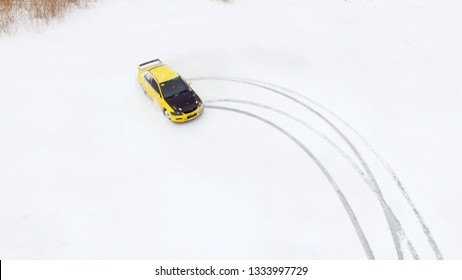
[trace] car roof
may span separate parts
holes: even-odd
[[[161,83],[172,79],[180,75],[174,71],[166,65],[161,65],[154,68],[149,70],[149,71],[156,79],[159,83]]]

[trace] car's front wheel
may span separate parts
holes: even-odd
[[[170,116],[169,112],[165,109],[163,110],[165,117],[167,117],[170,121]]]

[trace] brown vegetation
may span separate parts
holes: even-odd
[[[13,31],[17,24],[25,24],[29,23],[36,24],[43,22],[48,24],[51,20],[58,19],[62,19],[64,15],[74,8],[79,8],[86,7],[89,2],[93,2],[95,0],[0,0],[0,33],[10,33]]]
[[[14,20],[13,11],[13,0],[0,0],[0,33],[3,32],[9,31]]]

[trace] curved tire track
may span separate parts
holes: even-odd
[[[277,130],[286,136],[291,140],[298,146],[309,156],[322,172],[333,188],[340,200],[344,208],[347,213],[365,252],[369,260],[376,259],[375,258],[369,244],[359,223],[354,213],[345,196],[341,190],[332,176],[320,161],[307,147],[291,134],[285,130],[281,127],[270,121],[262,117],[243,110],[220,106],[210,105],[205,105],[206,108],[211,109],[226,111],[232,112],[244,115],[256,119],[269,125]]]
[[[289,95],[282,91],[258,82],[251,80],[231,77],[217,76],[207,76],[205,77],[197,77],[189,79],[191,80],[218,80],[246,84],[268,90],[284,97],[304,107],[319,117],[333,129],[347,144],[358,159],[361,165],[364,169],[371,182],[371,189],[378,200],[381,206],[387,222],[394,244],[398,258],[399,259],[404,259],[402,246],[402,242],[405,242],[414,259],[419,259],[418,255],[414,248],[411,241],[407,237],[398,219],[384,198],[378,183],[369,166],[357,149],[340,129],[336,126],[321,113],[312,107],[298,99]]]
[[[429,228],[425,222],[422,216],[411,199],[409,194],[401,181],[394,170],[382,156],[360,133],[344,120],[336,114],[328,109],[324,106],[310,98],[292,90],[276,85],[267,82],[249,79],[246,79],[247,81],[256,82],[261,84],[270,86],[274,88],[277,88],[300,97],[310,102],[316,106],[323,110],[329,114],[334,118],[344,125],[354,133],[367,147],[372,153],[379,161],[388,173],[399,189],[408,204],[411,208],[421,227],[433,251],[436,258],[440,260],[444,260],[442,253],[432,235]]]
[[[368,185],[371,184],[370,180],[362,170],[345,151],[344,151],[332,140],[324,134],[307,123],[300,119],[290,114],[276,108],[258,103],[253,102],[244,100],[230,99],[216,99],[210,100],[205,101],[205,104],[220,102],[231,103],[245,104],[266,109],[277,113],[285,116],[289,118],[302,125],[320,137],[327,143],[331,146],[339,153]]]

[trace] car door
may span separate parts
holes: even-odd
[[[147,95],[154,100],[156,100],[160,106],[160,95],[159,88],[156,81],[154,79],[150,73],[145,73],[144,76],[143,83],[143,87]]]

